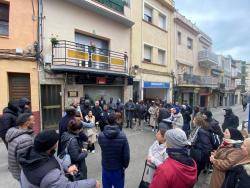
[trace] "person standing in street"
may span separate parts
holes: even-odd
[[[150,126],[152,127],[152,131],[155,132],[157,128],[157,116],[158,108],[155,102],[153,101],[152,100],[152,105],[150,107],[148,111],[150,115]]]
[[[142,99],[141,101],[140,99],[139,104],[136,105],[136,112],[138,119],[137,125],[136,128],[138,130],[140,129],[142,132],[143,128],[143,122],[145,118],[147,112],[147,108],[144,104]]]
[[[97,140],[97,131],[95,126],[91,128],[87,128],[87,132],[86,130],[87,133],[89,144],[88,150],[93,153],[95,153],[95,144]],[[89,111],[88,115],[86,116],[85,117],[85,122],[88,123],[92,123],[94,126],[96,122],[95,120],[95,117],[92,112],[93,111]]]
[[[8,149],[8,145],[5,139],[6,134],[9,129],[16,126],[16,120],[18,116],[18,108],[17,101],[11,101],[7,104],[9,105],[5,108],[4,108],[2,117],[0,119],[0,136],[7,149]]]
[[[224,121],[222,125],[222,128],[224,132],[227,128],[235,128],[237,129],[239,125],[239,120],[238,116],[237,116],[233,113],[232,108],[228,107],[229,108],[222,109],[227,113],[224,116]]]
[[[132,128],[133,124],[133,119],[136,107],[131,97],[129,100],[125,105],[125,111],[127,124],[126,128],[131,128],[132,130],[133,126]]]
[[[176,129],[171,129],[166,131],[165,136],[167,146],[167,150],[168,157],[156,170],[154,174],[153,179],[149,187],[150,188],[192,188],[196,182],[197,178],[197,166],[195,161],[188,155],[188,151],[186,147],[189,145],[185,132],[179,128],[174,128]]]
[[[78,168],[74,165],[68,166],[63,166],[62,161],[60,160],[54,155],[56,151],[59,138],[58,132],[57,134],[55,130],[50,130],[46,131],[41,131],[35,138],[33,147],[31,147],[27,150],[19,155],[19,162],[22,168],[21,177],[21,187],[26,188],[39,188],[37,187],[46,188],[100,188],[99,182],[93,179],[81,180],[70,182],[66,176],[65,173],[72,175],[76,174],[78,172]]]
[[[20,99],[19,102],[19,114],[26,113],[32,113],[30,108],[30,104],[31,104],[30,100],[24,97]]]
[[[102,95],[99,101],[99,105],[103,110],[103,108],[106,103],[106,101]]]
[[[111,97],[109,103],[108,102],[108,107],[110,112],[115,112],[116,108],[116,104],[113,102],[113,97]]]
[[[100,106],[100,104],[98,100],[97,102],[96,100],[95,105],[92,109],[93,116],[95,117],[95,125],[99,126],[99,123],[101,119],[101,115],[103,111],[104,110],[102,110],[104,106],[106,103],[106,101],[104,105],[103,103],[103,106]]]
[[[242,105],[244,113],[247,107],[248,101],[247,102],[247,98],[248,97],[244,96],[242,98]]]
[[[172,122],[174,128],[178,128],[182,129],[183,127],[183,118],[181,112],[180,114],[180,109],[177,107],[173,108],[171,110],[171,115],[170,119]]]
[[[128,141],[125,134],[120,129],[118,125],[116,125],[116,117],[114,113],[113,113],[108,116],[109,125],[105,126],[104,131],[100,133],[99,138],[98,136],[98,141],[100,145],[102,153],[102,178],[103,188],[124,188],[125,174],[125,169],[128,167],[130,159],[130,153]]]
[[[8,166],[9,170],[14,178],[19,181],[20,181],[21,168],[18,162],[18,155],[26,150],[33,145],[33,131],[32,129],[35,122],[34,116],[30,113],[23,113],[22,115],[21,113],[17,119],[17,126],[15,127],[10,128],[6,134],[6,140],[8,144]]]
[[[192,111],[190,107],[186,105],[182,105],[182,109],[181,111],[183,118],[184,123],[183,125],[183,129],[184,131],[187,135],[188,137],[190,130],[190,126]]]

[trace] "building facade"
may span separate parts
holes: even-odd
[[[122,0],[113,1],[91,0],[82,1],[74,0],[55,0],[53,1],[47,0],[40,1],[42,9],[42,24],[41,33],[43,53],[43,65],[40,72],[41,94],[42,121],[44,128],[51,128],[55,126],[60,118],[64,107],[81,98],[88,95],[92,101],[98,100],[103,96],[107,103],[112,96],[115,102],[118,98],[126,102],[132,95],[132,80],[129,76],[129,69],[131,65],[131,48],[130,44],[131,28],[134,23],[131,19],[131,10],[129,1],[125,5]]]
[[[36,119],[36,124],[34,128],[37,133],[40,129],[39,95],[38,67],[36,59],[36,50],[38,42],[37,39],[38,7],[37,1],[23,0],[24,1],[14,0],[5,0],[0,2],[0,80],[1,78],[0,87],[0,114],[2,114],[2,110],[6,107],[9,101],[14,100],[18,100],[23,97],[30,99],[32,111]]]
[[[174,71],[173,50],[173,24],[174,2],[170,0],[138,0],[136,1],[132,1],[132,17],[135,24],[132,28],[131,42],[132,48],[132,65],[130,68],[130,74],[134,77],[133,88],[133,97],[134,101],[138,101],[139,99],[150,100],[154,100],[158,98],[162,100],[172,101],[172,82],[173,74],[170,73]]]

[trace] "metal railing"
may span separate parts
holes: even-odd
[[[218,81],[219,82],[218,78],[215,78],[211,76],[202,76],[190,74],[185,73],[183,74],[178,76],[178,84],[181,85],[199,85],[205,87],[219,87]]]
[[[214,53],[208,50],[203,50],[199,52],[198,55],[198,61],[200,62],[207,61],[211,61],[215,63],[216,64],[218,64],[218,56]]]
[[[95,1],[105,6],[121,13],[124,13],[124,9],[125,1],[121,0],[92,0]]]
[[[127,70],[128,58],[126,53],[122,53],[99,48],[92,46],[82,44],[64,40],[61,40],[52,45],[52,65],[64,65],[76,67],[79,67],[79,69],[92,69],[125,73],[129,72]]]

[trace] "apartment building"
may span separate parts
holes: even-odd
[[[37,1],[29,0],[1,0],[0,3],[0,81],[0,115],[10,100],[18,100],[23,97],[28,98],[31,102],[31,108],[36,120],[36,123],[34,128],[37,133],[40,129],[39,95],[38,71],[36,58],[37,50],[37,34],[38,12],[38,6]]]
[[[131,43],[132,47],[132,65],[130,68],[130,74],[134,77],[133,88],[133,98],[136,102],[138,99],[151,100],[158,98],[162,100],[172,101],[172,85],[174,66],[173,49],[174,51],[173,41],[173,28],[174,2],[171,0],[137,0],[132,2],[132,19],[135,24],[132,28],[132,39]]]
[[[115,0],[87,0],[83,1],[73,0],[44,0],[40,2],[42,22],[41,34],[43,54],[43,67],[41,67],[40,81],[41,85],[41,103],[43,128],[52,128],[57,125],[58,121],[61,117],[64,107],[86,95],[90,96],[93,101],[98,100],[103,96],[107,103],[112,96],[115,102],[118,98],[126,102],[132,95],[132,79],[129,75],[129,70],[131,66],[131,48],[130,44],[131,34],[131,28],[133,25],[130,1]]]

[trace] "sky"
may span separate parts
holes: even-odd
[[[182,14],[189,19],[194,23],[204,32],[212,38],[213,42],[213,50],[218,54],[227,55],[231,55],[234,59],[243,60],[250,62],[250,0],[175,0],[175,8]]]

